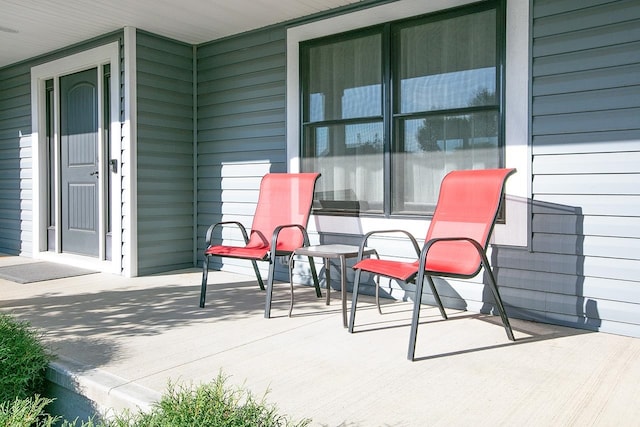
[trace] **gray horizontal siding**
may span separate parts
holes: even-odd
[[[204,248],[204,235],[209,225],[222,220],[240,221],[249,229],[252,222],[261,178],[267,172],[286,172],[285,106],[286,68],[286,51],[285,28],[262,30],[199,46],[198,51],[198,247],[199,254]],[[212,267],[253,275],[251,264],[247,261],[227,259],[221,260],[212,261]],[[229,244],[242,244],[242,236],[236,228],[228,227],[214,235],[217,241],[223,240]],[[278,278],[286,278],[286,268],[278,265]],[[266,264],[261,267],[266,271]]]
[[[30,138],[21,138],[20,134],[29,136],[31,132],[30,68],[26,64],[0,69],[0,231],[0,252],[17,255],[31,252],[31,232],[32,228],[31,201],[32,176],[31,147]]]
[[[532,149],[533,153],[532,252],[510,248],[496,248],[493,255],[505,301],[511,314],[525,318],[611,332],[640,336],[640,180],[640,3],[636,1],[559,0],[533,2],[533,23]]]
[[[604,174],[609,173],[613,170],[619,174],[631,174],[638,170],[637,166],[640,162],[640,152],[636,151],[622,151],[620,152],[607,152],[575,154],[570,152],[570,153],[558,155],[536,155],[533,162],[533,171],[536,176],[555,174],[559,172],[563,174]]]
[[[142,275],[193,266],[193,162],[193,50],[191,46],[142,32],[137,32],[137,202],[138,226],[138,273]]]
[[[533,182],[536,194],[574,194],[597,195],[640,195],[640,174],[622,173],[611,173],[609,174],[577,174],[567,175],[563,174],[535,176]]]
[[[592,69],[579,72],[575,72],[568,75],[563,74],[543,76],[539,76],[535,79],[537,83],[533,89],[533,93],[536,103],[540,102],[539,96],[581,92],[584,87],[588,87],[592,90],[599,90],[611,88],[619,88],[640,85],[640,64],[635,63],[627,65],[618,66],[614,68]]]

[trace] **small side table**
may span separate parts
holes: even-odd
[[[330,305],[330,292],[331,288],[330,269],[330,259],[339,259],[341,270],[341,287],[343,326],[347,327],[347,306],[346,301],[347,297],[346,284],[346,259],[357,257],[359,250],[358,246],[339,244],[327,244],[321,245],[302,247],[295,250],[291,256],[289,266],[291,289],[291,300],[289,314],[290,317],[293,309],[293,279],[292,274],[295,256],[320,257],[324,259],[325,265],[325,274],[327,286],[327,291],[326,304]],[[371,248],[365,248],[363,252],[364,256],[378,255],[376,250]]]

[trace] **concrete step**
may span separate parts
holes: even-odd
[[[46,373],[47,385],[47,396],[56,399],[48,411],[52,414],[62,416],[68,420],[78,419],[83,420],[96,416],[103,419],[108,418],[114,414],[127,410],[134,412],[150,410],[153,403],[159,400],[162,395],[158,392],[129,381],[100,369],[86,366],[70,359],[60,357],[51,363]]]

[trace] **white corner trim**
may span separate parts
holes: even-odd
[[[530,49],[529,42],[529,0],[511,0],[507,2],[506,76],[505,91],[506,95],[505,118],[506,167],[516,168],[517,172],[506,181],[506,224],[496,224],[491,241],[502,245],[524,247],[530,247],[531,214],[530,210],[532,161],[529,124],[530,110],[529,101],[530,97],[529,68]]]
[[[127,172],[123,177],[126,196],[124,203],[124,216],[128,218],[127,225],[124,229],[125,253],[123,271],[125,277],[135,277],[138,273],[137,204],[137,74],[136,27],[124,27],[124,122],[122,128],[122,149],[123,155],[122,164]]]

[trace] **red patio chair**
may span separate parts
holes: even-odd
[[[209,259],[213,256],[237,258],[251,260],[260,288],[266,290],[256,261],[265,261],[269,263],[265,309],[265,319],[270,317],[271,302],[276,258],[280,256],[290,256],[296,248],[310,245],[306,228],[312,204],[315,184],[321,174],[315,173],[269,173],[263,177],[260,187],[259,197],[249,236],[241,222],[229,221],[213,224],[208,228],[205,239],[206,247],[204,254],[203,271],[200,300],[200,307],[204,307],[205,303]],[[216,245],[212,243],[215,228],[226,225],[237,226],[243,234],[245,246]],[[310,267],[317,296],[322,297],[313,258],[309,257]]]
[[[502,197],[506,180],[516,169],[491,169],[489,170],[468,170],[449,172],[442,181],[437,205],[422,250],[412,235],[402,230],[387,230],[370,232],[365,235],[360,248],[361,254],[370,236],[382,233],[402,233],[410,239],[416,251],[417,259],[413,262],[379,259],[364,259],[360,255],[354,267],[356,271],[354,282],[349,330],[353,333],[360,277],[363,271],[405,282],[415,281],[416,289],[408,352],[408,360],[414,360],[416,339],[424,280],[426,278],[443,318],[447,320],[447,316],[431,276],[459,278],[472,278],[484,269],[506,332],[509,339],[515,341],[486,253],[490,236],[495,222]]]

